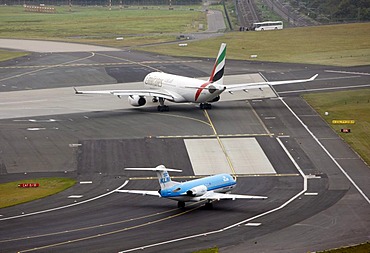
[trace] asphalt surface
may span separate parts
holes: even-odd
[[[73,94],[72,86],[92,86],[102,88],[101,84],[127,83],[131,87],[148,73],[156,69],[176,74],[197,77],[207,77],[214,59],[176,58],[131,52],[118,52],[37,54],[0,64],[0,93],[4,95],[1,104],[13,113],[3,114],[0,120],[0,181],[5,182],[20,179],[49,176],[75,177],[81,183],[55,196],[0,210],[0,252],[74,252],[79,251],[102,252],[137,251],[152,252],[167,251],[188,252],[218,245],[221,252],[303,252],[320,250],[369,241],[370,170],[363,162],[298,95],[306,92],[367,87],[370,83],[370,66],[347,68],[308,65],[267,63],[252,63],[244,61],[227,61],[226,74],[233,75],[261,73],[268,80],[307,78],[319,72],[319,78],[312,83],[282,86],[275,89],[284,99],[275,98],[218,102],[206,113],[193,105],[170,104],[170,113],[157,113],[154,103],[142,108],[131,108],[125,100],[113,98],[73,97],[82,101],[77,111],[63,114],[63,104],[73,103],[64,93],[69,89]],[[269,196],[265,201],[216,201],[212,210],[205,209],[202,203],[189,204],[183,209],[177,209],[174,201],[147,196],[129,195],[113,192],[117,188],[158,190],[157,179],[150,173],[123,171],[124,167],[151,167],[160,164],[183,170],[178,181],[187,180],[194,174],[183,140],[187,138],[214,138],[227,135],[229,139],[234,137],[255,138],[278,174],[271,175],[239,175],[235,193]],[[48,101],[47,108],[39,108],[39,116],[32,116],[34,109],[27,111],[28,106]],[[56,95],[54,107],[49,105],[50,94]],[[115,101],[104,106],[95,103],[108,100]],[[46,98],[39,94],[43,91],[48,94]],[[74,194],[81,198],[69,198]],[[84,107],[87,101],[91,107]],[[41,96],[34,99],[33,94]]]

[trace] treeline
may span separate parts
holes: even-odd
[[[340,22],[363,21],[370,21],[370,0],[324,0],[291,0],[289,1],[303,12],[310,15],[313,18],[319,21],[324,22]]]
[[[109,0],[0,0],[0,5],[24,5],[22,4],[31,5],[37,5],[41,4],[50,5],[67,5],[71,2],[72,5],[80,5],[84,6],[89,5],[97,5],[104,6],[109,5]],[[111,5],[170,5],[170,1],[172,5],[194,5],[201,4],[203,0],[111,0]]]

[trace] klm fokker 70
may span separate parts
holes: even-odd
[[[196,179],[182,183],[173,181],[171,179],[168,172],[182,172],[181,170],[173,169],[169,169],[162,165],[160,165],[155,168],[127,168],[124,170],[156,171],[160,186],[160,191],[140,190],[117,190],[117,192],[156,196],[159,197],[166,198],[178,201],[178,207],[181,208],[185,206],[185,202],[191,202],[206,201],[206,207],[212,207],[212,201],[226,199],[230,200],[241,199],[265,199],[268,197],[260,196],[230,194],[230,192],[236,185],[236,180],[229,174],[219,174],[202,178]]]
[[[75,94],[108,94],[115,95],[119,97],[124,96],[128,96],[129,103],[133,106],[142,106],[146,104],[146,97],[152,97],[153,102],[159,102],[158,111],[168,111],[168,106],[164,105],[165,100],[177,103],[195,103],[200,104],[200,109],[211,109],[211,103],[219,101],[221,93],[227,91],[231,93],[235,91],[246,91],[254,89],[261,89],[269,85],[275,85],[297,83],[312,81],[317,77],[317,74],[308,79],[283,81],[262,82],[230,85],[224,85],[223,81],[226,55],[226,44],[222,42],[219,52],[208,81],[160,72],[152,72],[147,75],[144,80],[144,85],[149,88],[146,90],[114,90],[92,91],[79,91],[75,89]]]

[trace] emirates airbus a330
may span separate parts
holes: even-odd
[[[224,85],[223,81],[226,56],[226,44],[222,42],[219,52],[208,81],[160,72],[152,72],[147,75],[144,80],[144,85],[149,88],[146,90],[114,90],[92,91],[80,91],[75,88],[75,94],[106,94],[115,95],[119,97],[124,96],[128,96],[128,100],[131,105],[137,107],[146,105],[147,97],[152,97],[152,102],[159,102],[158,111],[168,111],[168,107],[164,104],[166,100],[176,103],[194,103],[199,104],[201,109],[211,109],[211,103],[219,101],[222,93],[226,91],[231,93],[235,91],[245,91],[253,89],[260,89],[267,85],[275,85],[307,82],[312,81],[319,75],[317,74],[308,79],[298,80],[264,82],[228,85]]]

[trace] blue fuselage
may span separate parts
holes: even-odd
[[[181,201],[199,201],[199,196],[189,196],[188,191],[194,189],[198,187],[206,189],[206,191],[223,192],[228,192],[236,186],[236,180],[229,174],[219,174],[217,175],[211,176],[203,178],[193,180],[177,184],[169,188],[163,189],[160,191],[160,195],[165,198],[168,198]]]

